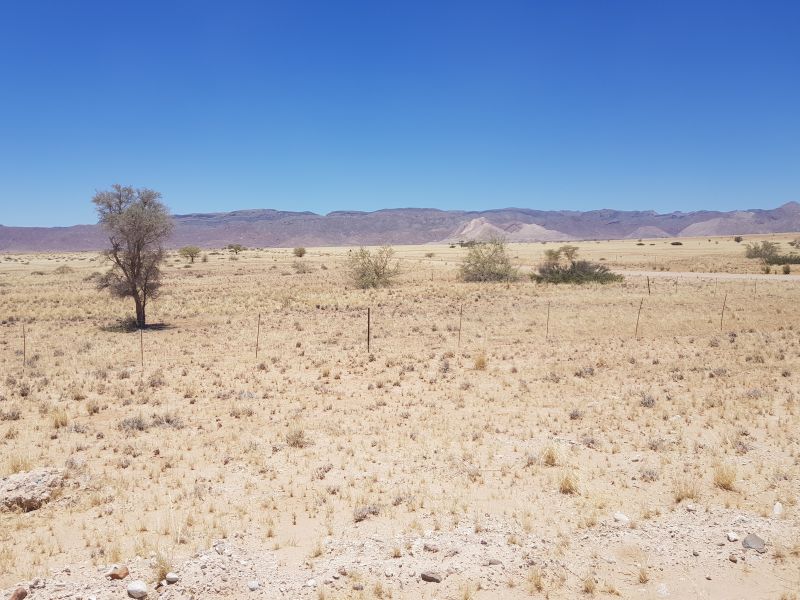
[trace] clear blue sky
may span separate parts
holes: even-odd
[[[264,208],[316,211],[415,206],[480,209],[511,206],[574,209],[603,208],[675,210],[771,207],[800,198],[800,2],[634,0],[437,2],[324,0],[269,2],[10,0],[0,5],[0,221],[4,225],[53,225],[95,222],[91,194],[116,182],[158,189],[175,213]]]

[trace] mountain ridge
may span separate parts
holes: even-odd
[[[651,210],[628,211],[605,209],[586,211],[537,209],[512,207],[480,211],[427,208],[392,208],[373,211],[332,211],[324,215],[306,211],[295,212],[270,209],[246,209],[227,212],[174,214],[175,230],[168,243],[171,248],[191,244],[203,247],[218,247],[233,243],[259,247],[324,246],[395,244],[412,244],[480,240],[499,235],[513,242],[525,242],[753,234],[763,234],[800,231],[800,203],[792,201],[772,209],[755,209],[728,211],[701,210],[689,212],[658,213]],[[17,227],[0,225],[0,252],[97,250],[105,246],[107,239],[98,225],[83,224],[63,227]]]

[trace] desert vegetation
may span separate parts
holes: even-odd
[[[131,314],[130,300],[98,293],[95,282],[106,260],[95,253],[9,255],[0,260],[0,478],[36,476],[54,487],[34,503],[0,509],[0,589],[41,580],[41,597],[98,590],[98,597],[123,597],[131,579],[141,580],[154,598],[156,584],[174,573],[179,581],[161,587],[164,598],[227,596],[258,595],[318,598],[521,598],[632,597],[667,590],[671,597],[729,598],[733,592],[778,599],[798,584],[798,374],[800,370],[800,319],[793,309],[796,276],[760,275],[731,239],[689,240],[676,249],[665,241],[579,242],[571,259],[601,263],[627,275],[618,285],[538,285],[526,275],[564,244],[507,244],[504,251],[524,278],[464,282],[460,269],[474,247],[397,247],[381,261],[393,272],[390,285],[358,287],[353,280],[353,258],[377,249],[309,248],[301,260],[292,249],[241,249],[235,262],[224,249],[209,249],[190,269],[177,253],[168,252],[161,268],[161,294],[148,303],[148,316],[165,326],[129,332],[114,325]],[[739,277],[692,273],[704,265],[743,272]],[[657,277],[647,268],[660,253],[670,252]],[[116,565],[131,570],[121,581],[102,576]],[[750,534],[765,542],[760,551],[742,545]],[[366,349],[366,309],[371,308],[371,350]]]

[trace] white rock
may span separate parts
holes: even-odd
[[[308,580],[307,580],[305,584],[306,587],[315,587],[316,585],[316,580],[312,578]]]
[[[774,504],[773,511],[773,516],[778,517],[782,515],[784,511],[784,509],[783,504],[779,501],[778,501]]]
[[[727,534],[727,538],[729,542],[734,542],[738,540],[738,536],[735,532],[731,531],[730,530]]]
[[[143,598],[147,595],[147,586],[145,582],[141,580],[135,580],[128,584],[127,588],[127,592],[130,597],[138,599]]]
[[[172,572],[168,572],[165,577],[165,579],[168,584],[172,584],[176,583],[179,579],[178,575],[176,573]]]
[[[255,591],[259,589],[260,585],[258,581],[254,580],[250,581],[249,581],[247,585],[249,590],[251,591]]]
[[[615,512],[613,516],[615,522],[622,524],[622,525],[626,525],[630,523],[630,519],[628,516],[621,512]]]

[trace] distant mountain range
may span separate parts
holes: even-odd
[[[223,213],[174,215],[176,228],[168,245],[176,247],[192,244],[204,247],[219,247],[234,243],[257,247],[327,246],[394,244],[416,244],[487,239],[498,235],[512,242],[525,242],[750,234],[761,234],[800,231],[800,203],[790,202],[777,208],[726,212],[702,211],[659,214],[653,211],[598,210],[585,212],[571,211],[547,211],[511,208],[482,211],[446,211],[434,209],[389,209],[370,212],[334,212],[324,215],[307,212],[290,212],[267,209],[245,210]],[[0,225],[0,252],[96,250],[106,246],[106,237],[98,225],[79,225],[68,227],[7,227]]]

